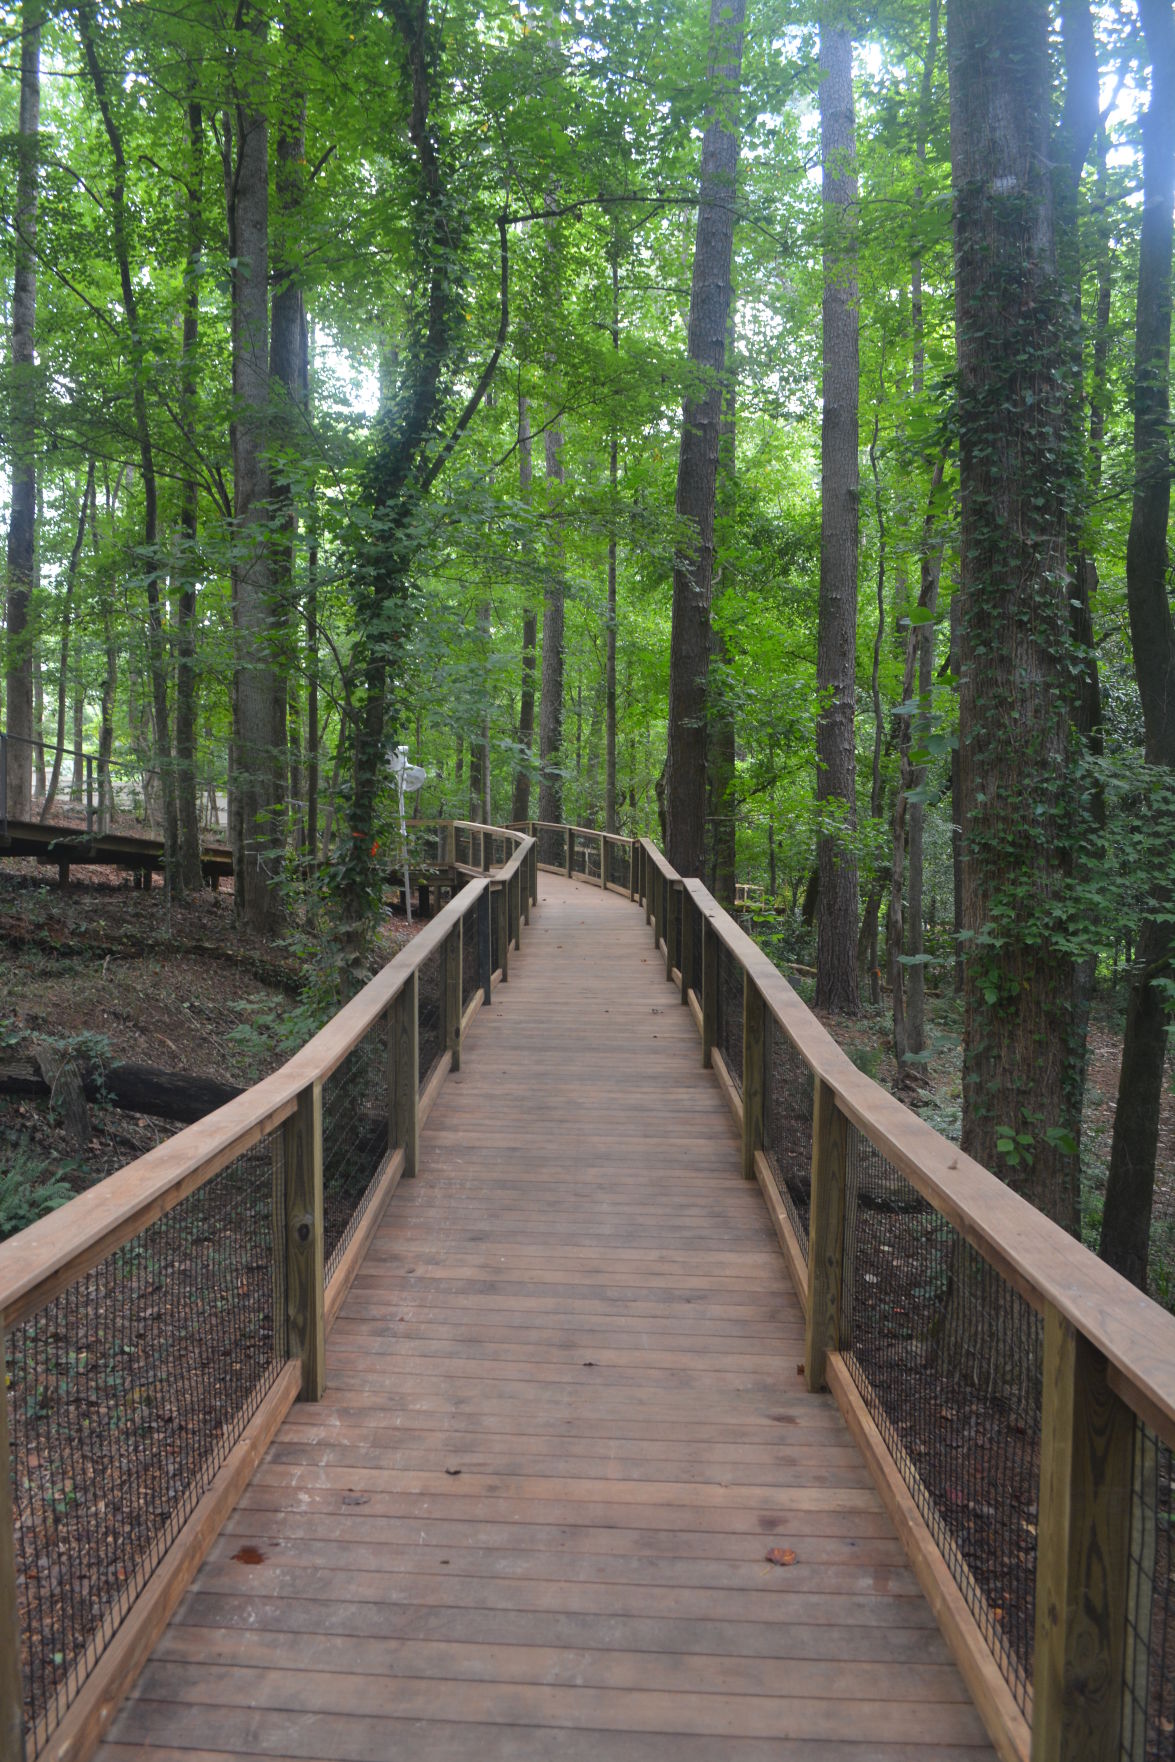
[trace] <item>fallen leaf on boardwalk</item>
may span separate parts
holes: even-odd
[[[583,1361],[583,1368],[596,1368],[596,1361]]]
[[[251,1545],[245,1545],[232,1556],[233,1560],[244,1565],[257,1565],[263,1563],[265,1556],[259,1549]]]
[[[447,1476],[456,1477],[460,1475],[462,1471],[458,1468],[446,1468],[444,1471]]]
[[[765,1559],[770,1564],[783,1567],[795,1564],[797,1557],[795,1551],[789,1548],[774,1547],[767,1552]]]
[[[342,1497],[342,1504],[345,1506],[363,1506],[370,1502],[370,1497],[366,1495],[354,1493],[344,1493]]]

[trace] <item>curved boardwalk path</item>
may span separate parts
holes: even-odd
[[[638,911],[618,897],[543,874],[530,936],[467,1038],[465,1069],[447,1082],[422,1137],[421,1177],[399,1187],[329,1341],[327,1399],[292,1413],[99,1753],[105,1762],[246,1757],[460,1762],[988,1762],[994,1754],[832,1400],[802,1391],[802,1320],[756,1186],[742,1183],[734,1124]],[[795,1550],[794,1565],[769,1565],[771,1547]]]

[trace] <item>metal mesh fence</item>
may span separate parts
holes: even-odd
[[[683,930],[684,912],[686,908],[686,897],[684,889],[670,885],[675,896],[673,918],[674,945],[671,966],[679,972],[682,970]]]
[[[324,1233],[324,1255],[328,1280],[359,1223],[389,1149],[387,1026],[381,1017],[323,1084],[322,1109]]]
[[[500,910],[497,890],[490,893],[490,931],[491,953],[491,972],[500,971],[502,958],[501,941]]]
[[[284,1178],[280,1132],[258,1144],[11,1331],[8,1352],[16,1565],[26,1729],[34,1752],[60,1719],[272,1384],[286,1353],[284,1318]]]
[[[468,828],[456,824],[454,828],[454,859],[457,863],[469,867],[471,863],[472,838]]]
[[[1172,1557],[1172,1451],[1142,1421],[1136,1422],[1128,1590],[1121,1755],[1124,1762],[1171,1762],[1175,1755],[1175,1567]]]
[[[807,1259],[810,1200],[814,1079],[808,1066],[779,1025],[769,1018],[770,1052],[769,1074],[764,1113],[764,1145],[779,1195]]]
[[[1031,1682],[1040,1434],[1042,1330],[1040,1317],[855,1128],[850,1128],[847,1177],[845,1337],[849,1370],[1021,1708],[1027,1710]]]
[[[420,1087],[424,1086],[441,1055],[444,1045],[444,981],[443,948],[437,948],[422,963],[418,970],[418,1012],[419,1034],[418,1061]]]
[[[571,841],[571,865],[573,874],[584,875],[588,874],[587,847],[587,841],[573,832],[568,831],[568,836]]]
[[[566,863],[566,834],[564,828],[546,825],[539,827],[537,832],[538,862],[563,870]]]
[[[472,899],[462,916],[462,1013],[467,1008],[479,985],[477,923],[477,899]]]
[[[610,884],[627,890],[630,888],[631,873],[631,847],[627,841],[616,841],[608,840],[606,846],[608,869],[607,878]]]
[[[718,971],[716,1043],[730,1076],[741,1093],[743,1061],[743,968],[723,943],[718,943]]]

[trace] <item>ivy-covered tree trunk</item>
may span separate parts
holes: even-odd
[[[712,108],[702,144],[699,204],[689,310],[688,357],[697,377],[697,388],[684,403],[675,506],[682,533],[674,559],[667,749],[664,795],[667,857],[681,875],[701,876],[705,870],[707,793],[707,683],[711,646],[710,612],[714,561],[714,530],[728,324],[732,292],[732,260],[739,147],[739,109],[745,0],[710,0]]]
[[[1073,694],[1067,532],[1073,473],[1071,394],[1063,379],[1069,310],[1057,272],[1050,156],[1047,0],[951,0],[948,9],[955,242],[962,581],[958,636],[964,932],[966,951],[962,1145],[1070,1231],[1078,1226],[1075,1091],[1081,1051],[1074,1034],[1074,964],[1067,945],[1067,883],[1076,818],[1069,763]]]
[[[823,704],[816,733],[819,896],[815,1006],[839,1013],[856,1014],[859,1008],[857,944],[859,902],[857,865],[853,841],[856,829],[855,694],[859,499],[858,328],[854,231],[857,198],[851,36],[848,28],[822,25],[820,43],[820,105],[824,208],[828,233],[824,256],[823,324],[822,519],[817,664],[817,681]]]
[[[1168,532],[1171,493],[1170,384],[1173,224],[1175,205],[1175,14],[1168,0],[1141,0],[1141,13],[1152,70],[1151,96],[1143,127],[1144,201],[1140,247],[1134,363],[1134,492],[1127,552],[1127,593],[1135,668],[1142,703],[1147,764],[1175,773],[1175,625],[1168,596]],[[1175,933],[1169,915],[1175,905],[1175,833],[1167,827],[1168,885],[1161,901],[1165,914],[1146,918],[1140,930],[1131,982],[1101,1239],[1101,1256],[1139,1286],[1145,1286],[1165,1058],[1171,1009],[1171,982]]]
[[[232,586],[236,657],[233,698],[232,832],[236,910],[241,921],[263,934],[273,928],[279,912],[275,882],[280,864],[280,832],[274,821],[281,797],[279,781],[285,746],[285,697],[278,663],[281,628],[271,580],[271,478],[268,455],[269,375],[269,162],[267,117],[259,102],[268,20],[246,4],[238,15],[235,107],[225,119],[226,188],[232,280],[233,423],[232,430],[234,485]]]
[[[22,10],[19,144],[12,299],[12,378],[9,402],[9,447],[11,494],[7,548],[5,685],[6,727],[11,737],[7,754],[7,811],[10,817],[29,820],[32,809],[33,663],[32,599],[35,567],[36,481],[35,452],[36,402],[34,353],[36,300],[37,168],[40,104],[40,30],[43,11],[40,0],[26,0]]]

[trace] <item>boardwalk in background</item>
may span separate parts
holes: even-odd
[[[638,910],[617,897],[543,874],[531,933],[467,1040],[464,1070],[447,1082],[422,1138],[421,1177],[399,1187],[329,1341],[327,1399],[292,1413],[99,1753],[105,1762],[217,1756],[459,1762],[988,1762],[994,1754],[832,1399],[804,1393],[802,1322],[757,1187],[742,1183],[735,1128]],[[794,1565],[768,1564],[771,1548],[795,1551]]]

